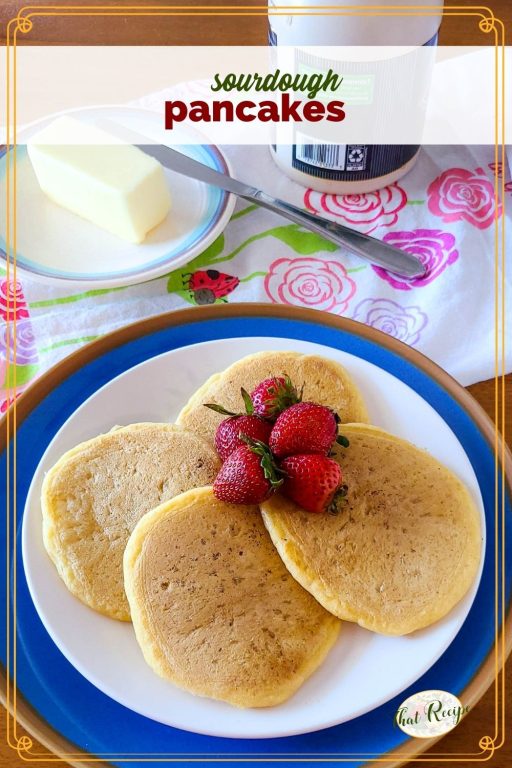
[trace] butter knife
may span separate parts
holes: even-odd
[[[109,120],[104,120],[100,127],[111,131],[124,140],[136,145],[147,154],[153,157],[165,167],[175,172],[222,189],[250,202],[276,213],[372,263],[380,266],[398,275],[411,278],[424,276],[425,271],[421,261],[413,255],[398,249],[368,235],[360,233],[344,225],[327,220],[267,194],[263,191],[248,185],[209,167],[184,154],[164,145],[153,143],[147,144],[149,139]]]

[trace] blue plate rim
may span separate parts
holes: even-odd
[[[470,394],[441,368],[417,351],[383,333],[352,320],[311,310],[284,306],[255,303],[185,309],[166,313],[136,322],[117,330],[77,351],[56,365],[30,386],[17,402],[18,427],[37,406],[40,400],[53,390],[55,377],[60,382],[69,377],[87,361],[92,361],[107,352],[138,338],[175,326],[182,326],[211,320],[262,317],[300,321],[315,325],[327,326],[363,338],[406,359],[441,387],[456,401],[469,416],[494,453],[495,428],[488,416]],[[490,652],[464,690],[465,700],[473,705],[494,681],[494,654]],[[398,765],[432,746],[435,740],[425,740],[411,753],[408,741],[386,753],[387,762],[391,758],[397,758],[391,765]],[[48,739],[48,728],[57,738],[57,742],[67,741],[55,730],[45,722],[43,716],[37,712],[37,717],[41,719],[44,739]],[[512,457],[505,447],[505,465],[507,481],[510,491],[512,472]],[[7,415],[1,420],[0,449],[5,450]],[[506,624],[509,629],[512,622],[512,614],[509,601]],[[37,737],[33,723],[27,721],[24,726]],[[22,705],[29,711],[36,711],[19,695]],[[507,654],[512,644],[512,638],[509,632]],[[278,752],[275,759],[281,760]],[[54,753],[59,754],[58,745]],[[3,677],[6,670],[2,665]],[[84,765],[83,758],[78,764]]]

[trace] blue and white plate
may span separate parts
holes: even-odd
[[[33,279],[62,286],[97,288],[120,286],[146,281],[163,275],[188,262],[201,252],[223,231],[229,220],[235,204],[234,197],[221,190],[164,169],[171,193],[172,207],[165,220],[151,231],[142,244],[131,244],[81,218],[51,201],[40,188],[26,151],[26,141],[57,116],[53,116],[18,132],[16,160],[17,227],[16,259],[18,268]],[[93,123],[111,120],[168,145],[225,174],[231,173],[228,163],[221,150],[212,145],[186,143],[192,137],[179,132],[179,128],[167,133],[162,129],[163,115],[142,108],[98,107],[75,110],[71,114],[84,122]],[[0,197],[7,195],[6,156],[4,152],[0,159]],[[7,225],[4,216],[0,222],[0,253],[5,261]]]
[[[42,377],[18,402],[17,473],[18,517],[10,529],[17,532],[17,683],[24,722],[32,732],[45,734],[44,742],[60,755],[77,749],[118,765],[127,757],[145,759],[248,760],[264,757],[268,760],[341,759],[351,767],[385,755],[391,766],[428,748],[430,741],[410,739],[393,724],[397,708],[409,695],[427,689],[445,689],[471,707],[493,681],[495,624],[495,472],[492,425],[469,395],[434,364],[404,345],[365,326],[322,313],[261,305],[233,305],[186,310],[156,317],[122,329],[77,352]],[[463,478],[481,511],[484,538],[481,574],[466,597],[445,619],[406,638],[385,638],[346,623],[337,644],[323,665],[287,703],[263,710],[237,710],[225,704],[192,696],[155,676],[144,663],[130,627],[93,613],[68,593],[43,550],[38,496],[43,475],[64,450],[117,424],[145,420],[172,420],[188,396],[210,373],[251,352],[265,348],[316,351],[346,365],[365,395],[373,422],[427,449]],[[509,598],[512,570],[509,556],[504,583]],[[6,473],[3,453],[0,478]]]

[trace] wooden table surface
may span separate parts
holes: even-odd
[[[52,17],[38,20],[32,32],[25,37],[21,35],[20,44],[125,45],[195,45],[207,44],[224,45],[266,45],[266,16],[220,17],[194,15],[175,18],[124,18],[115,26],[102,19]],[[494,733],[494,691],[492,687],[457,728],[436,745],[432,752],[453,754],[478,751],[478,741],[481,736]],[[440,43],[446,45],[478,45],[491,44],[491,40],[481,33],[474,17],[445,18],[441,28]],[[476,384],[467,388],[494,421],[495,385],[493,379]],[[0,768],[26,765],[6,744],[4,720],[0,724]],[[497,17],[503,20],[509,32],[512,28],[512,2],[508,0],[491,0],[482,4],[492,9]],[[21,0],[2,0],[0,11],[0,29],[3,37],[6,23],[20,8],[29,4]],[[509,741],[488,764],[499,768],[506,768],[512,764],[512,747]],[[512,411],[512,374],[506,377],[508,409],[507,422],[510,426]],[[75,0],[74,5],[105,5],[109,0]],[[475,0],[454,0],[453,5],[476,6]],[[507,712],[512,711],[512,686],[508,685]],[[243,0],[232,5],[263,6],[254,0]],[[220,5],[222,0],[202,0],[201,5],[210,6]],[[31,0],[30,6],[49,5],[48,0]],[[171,4],[156,0],[146,0],[146,4],[154,6]],[[53,0],[52,5],[73,4],[73,0]],[[116,5],[134,5],[133,0],[116,0]],[[193,7],[194,3],[181,0],[177,5]],[[442,766],[433,757],[427,765]],[[45,751],[43,747],[35,748],[38,752]],[[18,735],[23,735],[23,729],[19,728]]]
[[[232,17],[226,16],[213,16],[133,17],[125,16],[115,22],[99,17],[70,17],[54,16],[37,18],[30,34],[19,36],[18,44],[119,45],[265,45],[267,41],[267,22],[264,14],[265,0],[196,0],[196,5],[209,6],[246,6],[259,11],[260,15]],[[3,36],[5,22],[14,17],[21,7],[72,5],[111,5],[122,6],[147,5],[155,7],[173,5],[193,8],[194,2],[190,0],[136,0],[0,0],[0,31]],[[478,17],[451,16],[444,18],[440,35],[440,43],[444,45],[493,45],[492,40],[478,29]],[[512,26],[512,1],[506,0],[483,0],[482,6],[492,8],[496,16],[501,19],[510,30]],[[473,0],[445,0],[445,5],[465,7],[481,5]],[[410,0],[411,5],[430,5],[434,0]],[[325,0],[325,5],[336,5],[335,0]],[[368,0],[368,5],[378,4],[378,0]]]

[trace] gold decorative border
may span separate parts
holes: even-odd
[[[392,348],[397,344],[399,353],[430,373],[468,409],[494,447],[495,463],[496,572],[495,577],[495,606],[496,632],[494,650],[463,693],[464,704],[472,706],[495,680],[495,737],[484,735],[479,740],[480,753],[419,756],[439,739],[423,740],[413,752],[407,752],[408,742],[383,757],[369,753],[304,758],[303,752],[283,760],[281,756],[235,757],[231,754],[209,760],[207,755],[131,756],[127,753],[95,757],[70,749],[71,745],[44,723],[32,722],[33,712],[16,689],[16,592],[17,553],[14,545],[11,563],[10,542],[17,529],[16,492],[16,432],[19,414],[22,420],[31,409],[34,396],[71,367],[66,362],[79,366],[84,358],[97,356],[105,348],[117,346],[128,333],[135,337],[139,328],[151,328],[164,319],[164,327],[177,324],[186,314],[189,322],[205,318],[238,315],[296,316],[317,322],[316,312],[260,305],[199,308],[174,312],[171,317],[161,316],[121,329],[75,353],[35,382],[21,398],[16,396],[16,367],[12,373],[12,404],[1,424],[0,444],[5,439],[7,458],[6,525],[7,531],[7,670],[12,664],[14,671],[12,683],[5,674],[6,694],[7,742],[21,760],[33,762],[65,762],[75,765],[105,763],[104,757],[130,762],[281,762],[347,762],[356,759],[372,759],[372,763],[386,762],[396,766],[408,762],[486,762],[505,744],[505,663],[508,649],[506,631],[512,623],[510,612],[507,618],[504,594],[505,578],[505,474],[510,472],[510,458],[505,443],[505,215],[502,219],[501,240],[499,236],[498,209],[499,190],[505,204],[504,173],[500,179],[495,174],[495,423],[494,428],[468,394],[443,371],[418,353],[370,329],[357,329],[360,335],[375,339],[383,346]],[[505,65],[505,30],[503,22],[488,7],[447,5],[443,9],[427,5],[394,6],[370,5],[354,8],[341,5],[309,6],[212,6],[148,5],[118,6],[112,4],[97,6],[24,6],[7,25],[6,54],[7,91],[6,98],[7,126],[6,279],[16,281],[16,52],[18,33],[29,34],[36,18],[46,16],[252,16],[283,15],[340,16],[472,16],[480,18],[479,29],[484,33],[494,33],[495,63],[495,163],[505,167]],[[55,758],[32,752],[33,743],[29,736],[18,736],[16,726],[19,721],[54,752]],[[7,324],[12,326],[13,359],[16,355],[16,295],[7,298]],[[353,322],[322,314],[322,324],[337,327],[354,326]],[[10,381],[10,337],[6,334],[7,381]],[[11,564],[13,575],[13,594],[11,602],[10,583]],[[11,465],[15,484],[10,486]],[[501,553],[502,573],[497,571]],[[502,601],[497,600],[501,582]],[[498,494],[500,477],[503,489]],[[12,526],[10,519],[11,504],[13,512]]]

